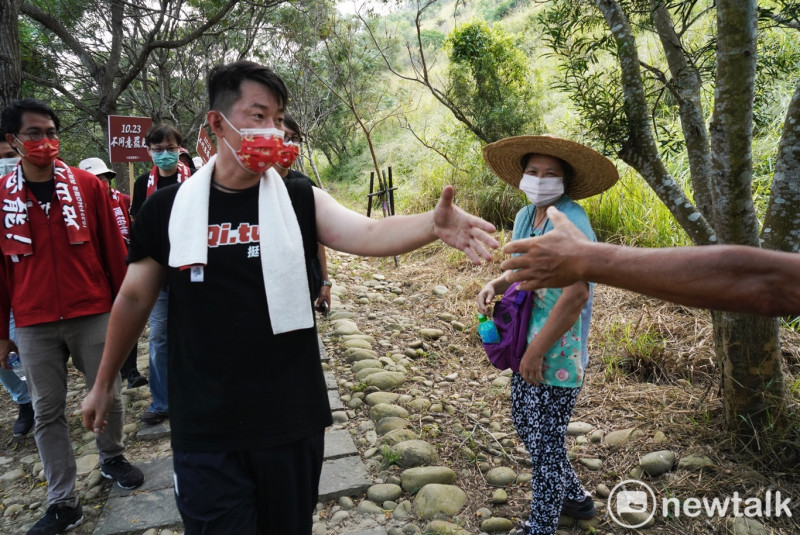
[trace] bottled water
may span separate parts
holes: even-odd
[[[483,343],[488,344],[498,343],[500,339],[496,326],[492,320],[488,319],[485,315],[479,313],[478,318],[479,320],[478,331]]]
[[[26,377],[18,353],[12,351],[10,352],[7,360],[8,364],[21,381],[26,381]]]

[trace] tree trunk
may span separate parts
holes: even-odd
[[[693,185],[700,207],[698,212],[686,201],[662,162],[651,131],[649,110],[640,72],[640,59],[631,27],[620,4],[614,0],[595,0],[595,4],[603,14],[617,44],[630,135],[618,154],[645,178],[696,244],[733,243],[758,246],[758,223],[753,204],[751,188],[752,174],[753,106],[756,63],[756,30],[757,16],[755,0],[717,0],[717,78],[712,121],[706,138],[699,95],[697,72],[686,60],[679,36],[672,26],[666,6],[660,2],[652,1],[653,14],[673,79],[663,81],[681,105],[681,122],[689,153]],[[716,355],[721,372],[727,425],[755,449],[761,449],[763,436],[776,434],[784,423],[788,397],[784,381],[777,319],[713,312]],[[800,104],[797,93],[787,115],[781,154],[775,177],[779,188],[771,200],[770,211],[796,231],[800,210],[788,204],[800,200],[797,193],[800,135],[790,129],[800,115]],[[787,218],[787,209],[793,216]]]
[[[788,420],[785,415],[787,404],[787,395],[783,372],[783,362],[779,339],[779,324],[778,319],[716,312],[712,314],[717,358],[721,366],[723,395],[727,426],[755,450],[761,449],[762,444],[758,441],[766,436],[780,434]]]
[[[20,97],[22,85],[22,75],[19,49],[18,22],[21,0],[5,0],[0,5],[0,110],[6,107],[11,101]]]
[[[701,97],[702,81],[696,66],[687,60],[683,46],[675,29],[667,7],[661,0],[650,0],[653,17],[672,76],[667,86],[678,101],[680,114],[680,121],[688,154],[694,201],[698,209],[707,221],[712,221],[712,198],[710,180],[712,173],[710,146]]]
[[[752,175],[753,104],[755,91],[757,32],[757,8],[755,0],[718,0],[717,5],[717,77],[713,117],[710,125],[713,169],[712,184],[714,224],[721,242],[759,246],[758,223],[753,204],[751,187]],[[784,416],[788,395],[784,382],[777,320],[760,317],[715,313],[713,317],[717,357],[721,368],[726,421],[730,429],[735,432],[754,449],[760,449],[759,437],[774,434],[786,420]]]
[[[305,141],[308,157],[313,173],[317,183],[321,189],[324,189],[323,185],[322,185],[320,176],[317,168],[313,159],[313,155],[310,143],[306,137]]]
[[[765,218],[762,233],[763,247],[790,252],[800,252],[800,181],[800,128],[800,83],[796,89],[787,111],[772,183],[769,205]]]

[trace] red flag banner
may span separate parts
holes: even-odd
[[[196,147],[196,151],[203,161],[204,164],[208,162],[211,157],[216,154],[216,149],[211,139],[206,130],[205,126],[202,126],[199,131]]]

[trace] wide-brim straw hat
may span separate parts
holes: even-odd
[[[483,155],[487,164],[498,177],[517,189],[523,174],[522,157],[531,153],[542,154],[556,157],[566,162],[572,167],[574,174],[570,182],[569,190],[564,193],[574,200],[590,197],[608,189],[616,183],[619,177],[616,167],[609,159],[596,151],[584,145],[551,135],[537,136],[528,135],[506,138],[487,145],[483,149]]]

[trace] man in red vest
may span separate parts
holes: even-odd
[[[6,368],[10,345],[8,328],[10,309],[14,311],[17,341],[35,412],[34,434],[48,485],[49,506],[45,514],[29,531],[28,535],[50,535],[66,530],[82,521],[82,511],[75,488],[76,465],[65,414],[68,358],[84,375],[89,388],[94,384],[103,351],[110,310],[126,272],[125,260],[126,248],[114,218],[108,197],[101,183],[90,173],[68,166],[57,158],[59,149],[59,119],[49,106],[33,98],[13,101],[2,113],[2,126],[7,141],[21,157],[19,165],[0,182],[0,204],[2,211],[0,242],[0,366]],[[111,387],[112,401],[105,419],[109,426],[96,437],[101,473],[125,488],[137,488],[144,480],[142,472],[123,457],[123,409],[118,374]]]

